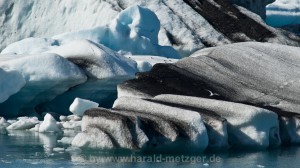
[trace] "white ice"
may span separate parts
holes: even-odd
[[[18,118],[18,121],[13,123],[6,128],[9,130],[23,130],[30,129],[34,127],[35,127],[35,125],[39,123],[39,120],[35,117],[29,118],[25,117],[23,118]]]
[[[94,108],[96,108],[100,105],[97,103],[92,101],[79,98],[76,98],[73,103],[72,103],[70,107],[70,111],[74,114],[79,116],[83,116],[84,112],[89,109]]]
[[[61,131],[57,125],[56,121],[52,116],[51,114],[47,113],[44,118],[44,121],[40,124],[39,128],[39,132],[59,132]]]
[[[276,27],[281,26],[292,24],[300,24],[300,0],[276,0],[275,2],[267,6],[267,17],[266,22],[271,25]]]
[[[158,33],[160,29],[160,22],[154,12],[146,8],[134,4],[133,6],[128,8],[121,12],[112,20],[110,24],[90,29],[82,30],[75,32],[66,33],[55,36],[51,39],[32,38],[23,40],[9,45],[1,52],[2,54],[13,53],[21,54],[38,53],[49,50],[55,46],[62,45],[75,40],[87,39],[96,43],[100,43],[113,50],[124,54],[139,55],[151,55],[162,56],[170,58],[180,58],[180,57],[176,50],[169,46],[160,46],[158,42]]]
[[[66,59],[58,55],[54,54],[39,54],[35,55],[25,55],[22,57],[5,61],[0,61],[0,68],[5,69],[5,71],[16,71],[10,74],[14,77],[10,79],[7,75],[3,77],[8,78],[3,85],[1,79],[0,85],[3,89],[8,88],[4,92],[4,97],[2,98],[7,98],[8,93],[13,93],[19,90],[21,90],[12,96],[7,100],[0,105],[1,111],[1,116],[6,116],[13,117],[17,115],[25,115],[34,112],[34,106],[41,103],[48,101],[72,87],[85,82],[87,78],[84,72],[74,64],[70,62]],[[17,77],[19,79],[12,79]],[[20,80],[19,77],[23,77]],[[1,77],[1,71],[0,74]]]

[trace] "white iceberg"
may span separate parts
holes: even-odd
[[[83,99],[77,98],[76,98],[69,108],[72,113],[79,116],[83,116],[84,112],[89,109],[92,108],[96,108],[100,105],[98,103],[91,101]]]
[[[55,119],[50,115],[52,114],[46,114],[44,118],[44,121],[40,124],[39,128],[39,132],[59,132],[61,131],[58,126]]]
[[[8,130],[23,130],[30,129],[34,127],[35,127],[35,125],[39,123],[39,120],[35,117],[29,118],[25,117],[23,118],[19,118],[18,121],[13,123],[6,128]]]
[[[22,75],[23,79],[26,83],[24,87],[17,93],[12,96],[7,100],[0,104],[1,112],[1,116],[7,116],[11,117],[19,115],[25,115],[32,114],[36,105],[46,102],[54,98],[58,95],[63,93],[70,88],[85,82],[87,78],[83,71],[74,64],[70,62],[64,58],[58,55],[54,54],[40,54],[36,55],[26,55],[20,58],[12,59],[5,61],[0,61],[0,67],[8,71],[16,71]],[[16,86],[22,84],[22,80],[18,82],[16,79]]]

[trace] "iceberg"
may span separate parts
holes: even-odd
[[[0,106],[1,111],[0,114],[1,116],[10,117],[14,117],[20,115],[29,115],[35,113],[35,106],[41,103],[49,101],[54,98],[58,95],[63,93],[70,88],[85,82],[87,78],[84,72],[74,64],[70,62],[66,59],[58,55],[54,54],[39,54],[37,55],[25,55],[22,57],[5,61],[0,61],[0,68],[6,69],[8,71],[17,71],[22,77],[21,82],[13,81],[15,86],[22,84],[24,85],[19,92],[9,97],[6,101],[1,103]],[[6,87],[11,83],[5,83]],[[10,87],[8,90],[14,89],[14,87]],[[8,91],[3,91],[5,93]]]
[[[287,25],[293,25],[300,24],[300,1],[298,0],[277,0],[273,3],[268,5],[266,9],[267,9],[266,15],[267,14],[266,22],[270,25],[275,27],[279,27]]]
[[[25,54],[29,54],[45,52],[50,49],[70,42],[76,40],[82,40],[84,39],[89,40],[95,43],[99,43],[113,50],[124,54],[139,55],[151,55],[162,56],[170,58],[180,58],[180,57],[176,50],[169,46],[160,46],[158,42],[158,35],[160,28],[160,22],[154,12],[146,8],[135,5],[122,11],[109,25],[84,30],[57,35],[50,39],[32,38],[13,43],[7,46],[1,53],[4,54],[10,53]],[[65,52],[71,51],[69,50]]]
[[[56,120],[50,115],[52,114],[46,114],[44,118],[44,120],[39,126],[39,130],[37,131],[42,132],[60,132],[60,130],[57,125],[56,122]]]
[[[87,40],[76,40],[46,52],[51,53],[55,53],[60,55],[77,65],[81,69],[84,71],[88,79],[85,83],[77,86],[71,89],[56,97],[52,100],[46,103],[40,104],[38,108],[42,111],[56,111],[61,114],[68,115],[69,113],[69,106],[74,100],[77,97],[90,100],[99,103],[105,107],[109,107],[112,103],[116,96],[116,90],[117,84],[129,78],[133,78],[134,74],[138,71],[136,63],[134,60],[127,58],[100,44],[97,44]],[[57,104],[61,104],[58,107]]]
[[[95,127],[91,127],[93,128],[89,128],[89,131],[84,131],[80,133],[75,136],[71,143],[72,145],[72,147],[89,148],[94,149],[113,149],[115,146],[109,135],[99,129]]]
[[[181,135],[185,135],[185,136],[178,138],[179,142],[182,137],[184,143],[188,146],[194,147],[188,151],[192,153],[195,152],[201,152],[205,150],[208,145],[208,138],[207,131],[202,121],[202,118],[199,113],[192,111],[164,105],[141,99],[130,97],[119,97],[114,103],[113,108],[122,110],[139,112],[153,115],[172,122],[177,126],[179,131]],[[178,150],[183,152],[187,152],[187,150],[179,147]]]
[[[39,121],[36,117],[30,118],[25,117],[22,117],[18,118],[18,121],[13,123],[6,128],[8,130],[23,130],[30,129],[34,127],[39,123]]]

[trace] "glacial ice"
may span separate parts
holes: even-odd
[[[22,117],[24,118],[18,118],[18,121],[13,123],[6,128],[8,130],[23,130],[30,129],[34,127],[35,127],[35,125],[39,123],[39,120],[35,117],[30,118],[26,117]]]
[[[97,27],[92,29],[87,30],[83,30],[76,32],[67,33],[55,36],[53,38],[60,41],[63,43],[74,40],[79,39],[87,39],[92,41],[98,43],[102,44],[116,51],[123,53],[128,53],[134,55],[155,55],[164,56],[170,58],[180,58],[179,54],[172,47],[166,46],[160,46],[158,43],[158,34],[160,27],[160,23],[155,13],[148,9],[137,5],[135,5],[126,9],[119,14],[109,25],[101,27]]]
[[[299,116],[295,115],[293,116],[280,116],[279,120],[280,122],[280,134],[282,142],[285,145],[291,145],[296,144],[296,145],[300,144],[300,121]]]
[[[30,37],[32,38],[27,38],[11,44],[1,51],[1,54],[37,54],[42,53],[48,50],[50,50],[57,47],[58,43],[57,41],[53,39],[41,38],[34,38]]]
[[[100,44],[98,44],[88,40],[75,40],[60,46],[54,49],[47,51],[47,53],[54,53],[59,55],[67,59],[75,64],[85,71],[88,77],[91,78],[101,79],[126,76],[131,77],[137,72],[136,64],[134,60],[129,59],[106,47]]]
[[[162,63],[175,63],[179,60],[177,59],[172,59],[158,56],[154,56],[148,55],[150,56],[144,55],[127,55],[126,57],[133,60],[137,62],[137,67],[139,72],[145,72],[151,70],[151,69],[155,64]]]
[[[231,102],[209,99],[195,97],[174,95],[159,95],[154,98],[155,100],[166,101],[164,102],[174,103],[187,106],[194,107],[205,110],[209,110],[214,112],[227,119],[228,123],[228,139],[230,144],[234,147],[252,147],[259,148],[276,147],[280,145],[281,143],[279,131],[279,125],[278,118],[277,114],[271,111],[264,109],[252,106]]]
[[[60,132],[60,130],[58,126],[57,125],[56,120],[50,115],[52,114],[46,114],[44,118],[44,121],[40,124],[39,128],[39,132]]]
[[[38,53],[44,52],[56,46],[59,46],[75,40],[80,40],[84,39],[89,40],[95,43],[100,43],[113,50],[124,54],[139,55],[151,55],[162,56],[170,58],[180,58],[180,57],[176,50],[169,46],[160,46],[158,43],[158,33],[160,29],[160,23],[155,13],[148,9],[135,5],[128,8],[123,11],[109,24],[105,26],[73,32],[57,35],[50,39],[32,38],[13,43],[9,45],[1,52],[2,54],[13,53],[21,54]],[[67,54],[70,50],[66,50]]]
[[[0,68],[0,94],[0,103],[4,102],[5,101],[12,95],[18,92],[25,84],[26,83],[24,78],[23,77],[19,72],[14,70],[8,71],[6,71]]]
[[[139,128],[139,121],[136,116],[128,116],[120,114],[114,113],[110,111],[103,108],[99,108],[95,109],[90,109],[86,111],[84,116],[82,120],[82,131],[86,131],[90,134],[90,127],[95,127],[110,135],[110,137],[118,146],[122,148],[131,149],[142,148],[148,139],[144,132]]]
[[[114,145],[109,135],[97,128],[93,127],[94,128],[89,128],[88,127],[89,131],[88,133],[84,131],[76,135],[72,141],[72,147],[86,147],[94,149],[110,149],[114,148]]]
[[[1,110],[0,115],[2,116],[13,117],[19,115],[33,114],[36,105],[50,100],[54,98],[58,95],[66,91],[70,88],[86,81],[87,78],[83,71],[75,65],[64,58],[55,54],[39,54],[37,55],[25,55],[22,57],[5,61],[0,61],[0,67],[8,71],[16,71],[22,75],[23,79],[26,83],[24,87],[17,93],[9,97],[9,99],[2,103],[0,105]],[[12,82],[18,82],[17,85],[23,82],[22,82],[14,81]]]
[[[269,25],[273,26],[278,27],[291,24],[300,24],[300,1],[298,0],[276,0],[275,2],[267,6],[267,16],[266,21]]]
[[[1,117],[0,118],[0,129],[3,128],[5,128],[11,124],[7,122],[5,118]]]
[[[70,111],[74,114],[79,116],[83,116],[83,113],[87,110],[91,108],[95,108],[99,106],[99,104],[98,103],[83,99],[77,98],[76,98],[73,103],[72,103],[70,107]]]
[[[129,97],[120,97],[114,102],[113,108],[125,110],[130,111],[136,111],[142,113],[146,113],[154,115],[173,122],[178,124],[175,125],[180,126],[183,132],[188,138],[187,145],[191,145],[194,147],[192,151],[190,148],[190,152],[196,151],[199,152],[205,150],[208,145],[208,137],[206,129],[202,121],[202,119],[198,112],[191,111],[177,108],[169,106],[159,104],[149,101],[141,99]]]

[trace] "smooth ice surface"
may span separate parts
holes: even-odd
[[[70,107],[70,111],[74,114],[79,116],[83,116],[83,113],[87,110],[91,108],[95,108],[99,106],[99,104],[95,102],[88,100],[77,98],[76,98],[73,103],[72,103]]]
[[[0,68],[0,103],[4,102],[6,100],[12,95],[18,92],[25,84],[26,83],[25,80],[21,74],[17,71],[6,71]]]
[[[56,122],[57,121],[53,118],[51,114],[46,114],[44,118],[44,121],[40,124],[39,129],[38,131],[41,132],[59,132],[60,130],[57,125]]]
[[[256,107],[237,103],[223,101],[210,99],[200,98],[187,96],[171,95],[160,95],[153,98],[156,100],[160,100],[173,103],[177,103],[183,105],[189,106],[212,111],[227,119],[228,123],[228,136],[230,143],[233,147],[240,147],[238,146],[247,147],[266,148],[270,146],[275,148],[281,144],[279,132],[279,127],[278,118],[277,114],[271,111]]]
[[[19,114],[30,114],[34,112],[34,107],[38,104],[48,101],[72,87],[85,82],[87,78],[83,71],[74,64],[70,62],[64,58],[58,55],[54,54],[40,54],[36,55],[26,55],[5,61],[0,61],[0,67],[8,71],[16,71],[22,75],[23,79],[26,83],[19,92],[10,97],[9,99],[4,102],[0,104],[1,111],[0,115],[5,116],[15,116]],[[20,81],[17,85],[20,85]]]

